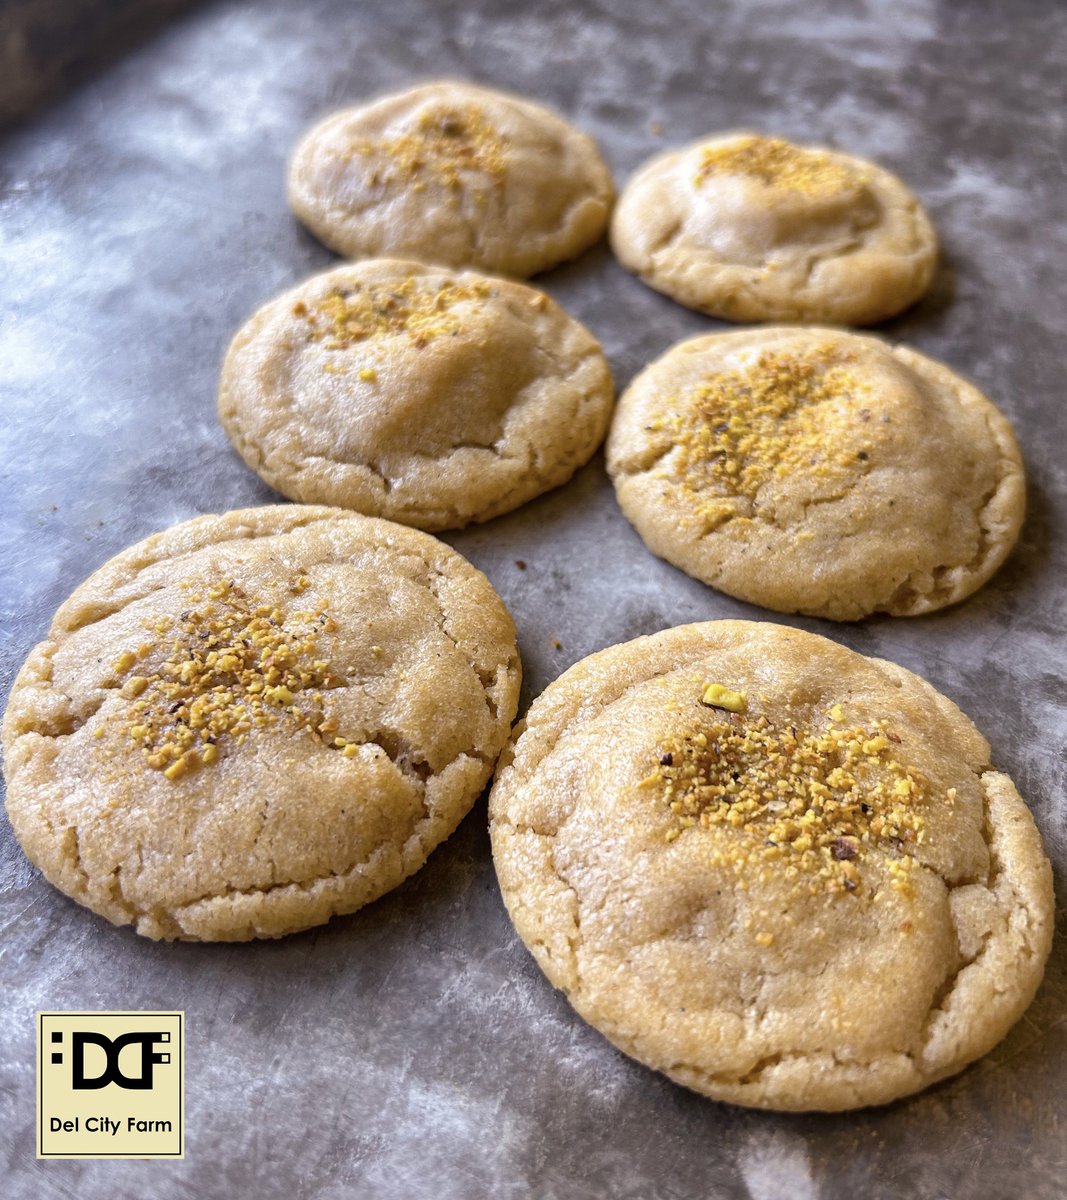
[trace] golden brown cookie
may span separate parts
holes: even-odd
[[[57,888],[112,921],[152,938],[223,941],[281,936],[356,910],[402,882],[451,833],[485,785],[505,740],[517,703],[520,668],[511,618],[487,579],[453,550],[426,534],[333,508],[274,506],[200,517],[149,538],[105,563],[59,608],[46,639],[33,650],[12,689],[3,729],[8,816],[27,855]]]
[[[592,456],[606,433],[614,396],[610,370],[596,340],[544,293],[507,280],[397,260],[372,260],[317,275],[261,308],[235,336],[224,365],[219,396],[220,419],[246,463],[279,492],[302,502],[338,505],[430,530],[458,527],[506,512],[565,481]]]
[[[963,599],[984,583],[1003,562],[1017,539],[1024,515],[1026,481],[1011,425],[981,393],[945,366],[903,346],[892,347],[878,339],[819,328],[774,327],[691,339],[672,348],[637,377],[621,398],[607,444],[607,460],[621,507],[652,551],[722,592],[774,609],[851,621],[877,611],[905,617],[925,613]]]
[[[1022,1014],[1040,982],[1053,935],[1052,875],[1033,819],[1010,779],[991,767],[989,745],[958,708],[923,680],[892,663],[869,659],[812,634],[764,623],[722,621],[676,628],[602,651],[578,663],[542,693],[518,728],[511,762],[506,753],[489,801],[493,852],[502,893],[518,932],[547,976],[584,1018],[623,1051],[696,1091],[733,1103],[784,1110],[838,1110],[888,1102],[957,1072],[994,1046]]]
[[[612,223],[611,240],[618,259],[651,286],[687,306],[734,321],[796,320],[860,325],[878,322],[908,307],[927,290],[936,268],[937,236],[917,199],[894,175],[872,163],[831,149],[798,147],[783,140],[749,133],[730,133],[660,155],[642,167],[621,194]]]
[[[346,257],[401,256],[525,277],[573,257],[600,238],[607,223],[613,196],[612,177],[593,140],[541,106],[504,93],[455,82],[437,82],[334,113],[312,128],[296,148],[289,170],[289,201],[295,213],[326,245]]]

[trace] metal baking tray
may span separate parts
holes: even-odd
[[[837,0],[632,4],[622,0],[394,0],[389,4],[222,0],[186,7],[120,55],[60,21],[62,4],[36,5],[37,18],[56,10],[51,44],[80,52],[79,82],[25,117],[3,145],[0,208],[2,456],[0,695],[63,597],[95,566],[146,534],[193,515],[277,499],[238,461],[214,416],[217,369],[230,334],[259,303],[334,259],[289,217],[282,188],[286,155],[307,124],[329,109],[430,77],[459,77],[506,87],[549,103],[598,138],[621,183],[646,155],[717,129],[753,128],[845,147],[895,168],[927,203],[944,242],[944,260],[932,295],[881,332],[945,360],[978,383],[1016,423],[1030,475],[1029,514],[1019,549],[993,581],[965,604],[926,618],[842,624],[778,617],[710,591],[649,554],[618,511],[599,456],[565,487],[504,518],[445,537],[490,576],[515,615],[525,667],[524,705],[573,661],[608,644],[682,622],[721,617],[785,620],[920,672],[974,717],[1033,809],[1064,888],[1067,562],[1063,313],[1067,310],[1062,63],[1067,57],[1067,11],[1050,0],[1015,7],[926,0],[856,6]],[[549,987],[512,931],[492,875],[484,800],[411,881],[365,911],[282,941],[233,946],[150,943],[68,902],[25,863],[6,823],[0,824],[0,1153],[7,1197],[433,1197],[723,1198],[1062,1197],[1067,1193],[1065,959],[1062,921],[1044,986],[1024,1019],[993,1053],[955,1079],[886,1108],[838,1116],[781,1116],[728,1107],[691,1094],[618,1054]],[[187,1108],[186,1161],[34,1161],[35,1009],[185,1009]],[[619,387],[675,340],[717,327],[629,278],[602,245],[538,281],[602,339]],[[25,3],[0,13],[10,35]]]

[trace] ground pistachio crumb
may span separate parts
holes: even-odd
[[[747,701],[743,693],[728,688],[718,683],[708,683],[705,688],[702,698],[702,702],[705,706],[721,708],[736,713],[742,713],[746,711]]]
[[[763,486],[802,475],[832,489],[846,489],[872,468],[872,456],[883,427],[873,420],[864,383],[835,346],[822,342],[803,351],[766,350],[748,364],[716,374],[685,395],[672,401],[669,413],[652,421],[650,430],[667,433],[674,449],[655,470],[656,477],[671,481],[701,514],[710,529],[736,516],[748,516]]]
[[[926,840],[923,810],[930,798],[930,784],[919,772],[898,760],[895,747],[901,742],[884,719],[867,725],[850,722],[840,704],[832,704],[806,728],[776,726],[763,715],[743,719],[738,713],[714,716],[700,693],[699,731],[658,742],[652,772],[645,781],[674,817],[665,835],[670,843],[692,828],[719,829],[730,834],[711,843],[715,865],[728,867],[747,878],[785,877],[812,893],[850,894],[863,892],[863,865],[874,855],[887,866],[895,891],[910,895],[915,848]],[[949,788],[943,801],[954,804],[956,791]]]
[[[462,302],[486,300],[491,294],[490,284],[479,281],[467,284],[411,276],[395,283],[354,284],[345,289],[335,289],[313,307],[300,302],[291,311],[307,324],[307,342],[320,343],[328,350],[343,350],[377,337],[406,335],[418,348],[438,337],[454,335],[463,327],[461,317],[452,309]],[[359,370],[360,380],[373,381],[378,377],[375,368],[364,367]]]
[[[362,139],[353,143],[344,157],[348,162],[355,156],[372,159],[368,182],[373,186],[396,183],[413,184],[419,191],[429,179],[457,190],[471,174],[496,184],[503,180],[506,170],[504,141],[478,108],[472,105],[427,107],[409,129],[394,135],[376,139]]]
[[[137,666],[157,648],[166,653],[153,673],[143,664],[120,684],[120,696],[131,702],[125,713],[126,733],[139,747],[147,765],[175,783],[199,767],[216,764],[227,743],[242,744],[248,733],[284,722],[293,730],[305,730],[314,740],[347,748],[345,739],[324,736],[337,729],[336,720],[324,713],[324,693],[345,683],[318,651],[319,636],[338,627],[324,607],[288,612],[273,604],[260,604],[232,580],[220,580],[207,587],[207,599],[198,591],[178,620],[163,616],[148,625],[157,642],[142,644],[137,653],[123,652],[114,665],[119,676]],[[298,596],[311,582],[302,574],[289,582],[287,591]]]
[[[752,136],[707,148],[702,153],[695,180],[697,187],[714,175],[739,175],[756,180],[760,183],[794,191],[813,197],[826,197],[853,190],[862,182],[862,173],[826,152],[796,146],[782,139]]]

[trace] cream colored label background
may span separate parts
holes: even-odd
[[[38,1061],[37,1100],[37,1157],[183,1157],[184,1077],[184,1013],[169,1012],[103,1013],[41,1012],[37,1014]],[[74,1090],[72,1086],[73,1032],[93,1031],[112,1039],[131,1032],[169,1032],[171,1041],[152,1045],[151,1051],[169,1055],[169,1063],[154,1064],[152,1090],[125,1089],[112,1082],[100,1089]],[[119,1068],[133,1078],[141,1074],[141,1048],[136,1044],[120,1051]],[[91,1045],[85,1047],[85,1075],[98,1076],[106,1065],[102,1048]],[[127,1122],[131,1116],[139,1121],[170,1121],[170,1132],[129,1132]],[[87,1132],[85,1120],[106,1117],[121,1124],[118,1132]],[[79,1120],[78,1132],[51,1132],[49,1119]],[[52,1043],[52,1032],[63,1032],[63,1042]],[[62,1064],[52,1064],[52,1053],[62,1053]]]

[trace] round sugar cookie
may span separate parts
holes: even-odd
[[[190,520],[141,542],[98,569],[58,610],[46,639],[33,650],[14,683],[3,725],[8,816],[25,853],[57,888],[101,915],[151,938],[222,941],[281,936],[354,911],[401,883],[452,832],[489,779],[516,709],[520,672],[512,619],[486,578],[452,549],[426,534],[336,509],[293,505],[248,509]]]
[[[612,222],[611,242],[618,259],[653,288],[690,307],[733,321],[805,321],[866,325],[888,318],[920,299],[933,279],[937,256],[936,235],[918,200],[896,176],[873,163],[830,149],[798,147],[782,139],[731,132],[656,157],[640,169],[621,194]]]
[[[288,172],[289,203],[300,220],[328,247],[349,258],[396,255],[526,277],[573,257],[599,239],[606,227],[614,193],[611,175],[593,140],[545,108],[508,94],[461,83],[439,81],[332,114],[313,127],[298,144]]]
[[[808,633],[764,623],[722,621],[680,627],[609,648],[574,665],[536,700],[502,761],[489,801],[493,854],[502,894],[517,931],[552,984],[563,991],[578,1013],[625,1053],[712,1098],[749,1106],[787,1110],[839,1110],[889,1102],[957,1072],[993,1047],[1023,1013],[1041,980],[1053,929],[1052,876],[1034,821],[1010,779],[992,768],[988,743],[955,705],[914,674]]]
[[[596,340],[544,293],[507,280],[401,260],[370,260],[317,275],[259,309],[236,335],[225,360],[219,394],[219,418],[241,456],[270,486],[297,501],[338,505],[430,530],[453,528],[499,515],[568,480],[593,454],[606,433],[614,396],[611,372]]]
[[[982,585],[1005,559],[1018,537],[1024,514],[1026,480],[1012,426],[982,394],[943,365],[912,350],[870,337],[817,328],[772,327],[694,338],[675,346],[638,376],[622,397],[608,438],[607,461],[621,507],[653,552],[722,592],[776,610],[852,621],[877,611],[911,617],[959,601]]]

